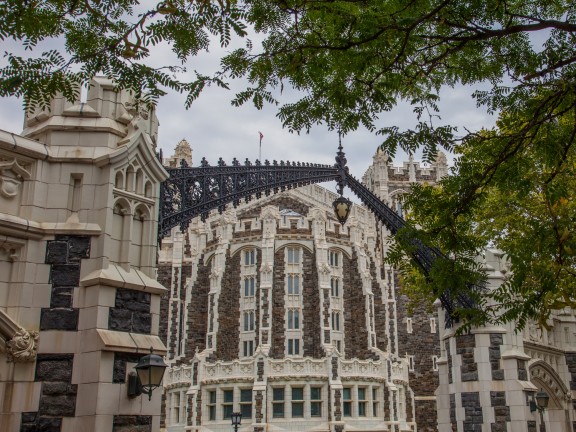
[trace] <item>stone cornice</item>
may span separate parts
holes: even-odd
[[[65,222],[61,223],[41,222],[32,221],[27,219],[21,218],[17,216],[5,214],[0,214],[0,234],[5,235],[12,235],[20,238],[33,239],[39,239],[47,235],[61,234],[78,235],[85,235],[96,236],[101,234],[101,226],[91,223],[85,223]]]
[[[168,291],[160,283],[144,274],[143,272],[133,268],[129,271],[124,270],[121,266],[111,264],[105,269],[97,270],[89,274],[80,280],[80,286],[92,286],[98,284],[108,286],[131,289],[148,292],[161,295]]]

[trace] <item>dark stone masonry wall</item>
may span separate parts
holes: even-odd
[[[345,338],[345,357],[362,359],[373,358],[374,353],[369,350],[368,345],[368,331],[366,327],[366,315],[365,297],[363,293],[361,277],[358,270],[358,258],[355,251],[351,259],[343,253],[343,307]]]
[[[433,356],[440,357],[437,313],[434,309],[423,306],[418,307],[411,311],[408,310],[408,298],[403,294],[398,274],[395,274],[395,289],[397,301],[398,349],[400,356],[407,354],[414,356],[414,371],[409,371],[409,385],[416,396],[434,396],[435,391],[439,384],[439,372],[433,369]],[[418,430],[422,432],[431,432],[437,430],[437,423],[436,402],[433,400],[415,401],[416,421],[418,425]],[[408,333],[407,318],[412,319],[412,333]],[[436,322],[436,331],[432,332],[431,322],[430,318],[434,318]]]
[[[168,346],[167,340],[168,326],[168,312],[170,293],[172,282],[172,264],[158,264],[158,282],[162,284],[167,290],[161,297],[160,304],[160,313],[159,336],[163,343]]]
[[[152,428],[152,416],[124,415],[115,415],[113,421],[113,425],[112,432],[151,432]]]
[[[189,360],[193,358],[196,349],[202,352],[206,347],[207,322],[208,312],[208,298],[210,287],[209,277],[211,271],[212,261],[204,265],[204,256],[202,256],[198,264],[198,271],[196,280],[191,289],[191,297],[193,300],[188,306],[187,330],[185,350],[185,360]]]
[[[456,354],[461,356],[461,375],[460,379],[464,382],[469,381],[478,381],[478,366],[475,360],[474,353],[474,349],[476,346],[476,341],[474,333],[467,335],[462,335],[456,336]]]
[[[491,423],[491,432],[507,432],[508,430],[507,422],[511,422],[510,412],[510,408],[506,402],[506,393],[503,391],[491,391],[490,394],[491,402],[491,406],[494,407],[494,414],[495,422]]]
[[[141,357],[147,354],[143,353],[138,354],[136,353],[132,353],[114,352],[114,362],[112,378],[112,382],[118,384],[126,382],[127,370],[127,363],[138,363]]]
[[[78,327],[79,310],[72,307],[73,289],[79,285],[81,260],[90,257],[90,236],[75,236],[57,235],[53,241],[47,241],[45,263],[50,265],[50,281],[52,288],[50,303],[50,308],[41,308],[40,330],[55,330],[76,331]]]
[[[150,303],[151,295],[145,292],[120,288],[116,289],[115,307],[109,309],[109,319],[108,326],[110,330],[129,332],[144,334],[150,334],[151,330],[151,322]]]
[[[233,256],[226,256],[225,269],[223,277],[221,291],[218,300],[218,326],[215,357],[220,360],[230,361],[239,357],[239,350],[240,300],[240,269],[241,253],[237,253]]]
[[[504,370],[500,368],[501,350],[500,348],[503,343],[503,335],[501,334],[494,333],[490,335],[489,359],[491,366],[491,374],[493,380],[504,380]]]
[[[386,334],[387,325],[386,312],[387,303],[384,297],[387,294],[382,292],[382,289],[379,285],[376,279],[376,268],[375,264],[372,260],[370,263],[370,271],[372,278],[372,288],[374,304],[374,321],[376,337],[376,347],[383,351],[388,351],[388,340]]]
[[[303,355],[315,358],[322,358],[325,354],[322,347],[321,332],[321,328],[319,319],[320,315],[320,294],[317,268],[315,255],[304,249],[303,260],[303,272],[304,278],[302,286],[303,302],[302,321],[304,334],[303,347]]]
[[[462,406],[464,409],[465,418],[463,423],[464,431],[481,431],[482,429],[483,418],[482,409],[478,392],[464,392],[461,394]]]
[[[415,408],[416,420],[418,427],[418,432],[437,432],[436,422],[437,412],[436,401],[432,400],[419,400],[415,402]]]
[[[167,345],[169,358],[173,359],[177,351],[177,337],[179,329],[178,322],[178,305],[179,307],[178,295],[182,282],[180,275],[181,268],[177,267],[172,267],[172,285],[169,289],[170,295],[168,316],[170,320],[169,324],[170,334]]]
[[[260,285],[261,274],[259,270],[256,274],[256,278],[255,282],[256,286],[255,293],[255,332],[254,349],[255,351],[259,344],[259,340],[258,336],[260,332],[260,315],[264,309],[261,307],[261,303],[264,303],[261,298],[262,290],[261,292]],[[262,252],[260,249],[256,249],[256,261],[258,266],[260,266],[262,262]]]
[[[455,394],[451,394],[449,395],[450,403],[450,416],[451,428],[452,432],[456,432],[457,431],[456,410],[456,398]]]
[[[285,285],[285,265],[284,263],[285,247],[275,252],[274,257],[274,264],[272,288],[272,304],[271,341],[270,357],[277,359],[284,358],[285,346],[285,336],[284,332],[285,324],[285,307],[284,303]]]
[[[38,412],[32,412],[22,413],[20,432],[44,431],[49,432],[60,432],[62,417],[73,417],[75,413],[77,393],[77,384],[71,384],[74,356],[73,354],[38,354],[35,373],[35,382],[42,382]]]

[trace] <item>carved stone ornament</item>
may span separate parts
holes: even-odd
[[[37,350],[39,335],[39,333],[35,331],[28,331],[23,328],[20,328],[13,337],[12,339],[6,342],[7,353],[8,361],[17,363],[20,362],[31,362],[36,360]]]
[[[0,161],[0,195],[1,195],[7,198],[13,198],[18,195],[20,186],[23,179],[29,179],[31,176],[29,172],[25,169],[14,159],[10,162]]]

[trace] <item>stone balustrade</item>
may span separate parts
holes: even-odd
[[[367,360],[351,359],[353,360],[340,360],[341,365],[340,369],[342,378],[354,377],[373,378],[381,378],[386,376],[385,371],[385,364],[381,361],[375,361],[371,359]]]

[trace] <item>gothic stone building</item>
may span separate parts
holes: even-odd
[[[393,431],[436,430],[436,406],[434,392],[438,385],[437,361],[440,355],[437,314],[421,310],[416,316],[408,316],[394,271],[383,263],[388,233],[363,206],[355,206],[347,223],[342,228],[332,215],[331,205],[336,196],[317,184],[282,193],[209,217],[205,223],[195,219],[186,233],[177,231],[163,241],[159,259],[159,279],[169,290],[161,305],[165,340],[172,365],[166,377],[164,422],[168,431],[229,431],[231,412],[242,412],[242,430],[259,431],[344,431]],[[401,195],[413,181],[434,181],[446,171],[445,165],[423,168],[411,161],[401,168],[393,168],[379,153],[363,180],[386,201],[401,212]],[[176,148],[180,154],[190,154],[187,143],[183,142]]]
[[[445,328],[442,308],[432,312],[423,306],[410,314],[395,271],[384,263],[389,233],[362,206],[356,206],[344,228],[332,217],[331,202],[337,197],[320,186],[312,185],[246,204],[220,215],[214,214],[204,223],[195,219],[186,233],[175,231],[165,239],[159,257],[159,280],[169,289],[161,302],[162,332],[171,366],[165,379],[163,425],[167,431],[229,431],[231,412],[243,413],[241,431],[372,431],[513,432],[576,432],[574,401],[576,397],[576,317],[573,310],[555,311],[546,332],[531,324],[519,333],[514,324],[474,329],[470,334],[456,335],[457,328]],[[394,167],[383,153],[377,153],[362,182],[397,212],[402,213],[402,196],[414,182],[434,183],[448,172],[443,154],[432,166],[423,166],[411,159],[401,167]],[[492,289],[498,287],[511,271],[503,252],[488,249],[481,258]],[[543,389],[550,397],[549,407],[541,413],[532,407],[536,391]],[[191,159],[191,148],[183,141],[167,164],[175,165],[180,158]]]
[[[344,228],[332,218],[331,203],[335,196],[319,186],[310,186],[252,202],[203,222],[195,220],[186,232],[173,232],[156,258],[156,240],[159,185],[168,175],[154,154],[158,124],[154,113],[137,111],[128,94],[116,92],[111,81],[99,78],[92,83],[86,101],[73,104],[58,96],[48,110],[27,114],[22,135],[0,132],[0,431],[89,432],[156,432],[161,428],[202,432],[230,430],[230,412],[243,412],[242,431],[421,431],[498,432],[575,431],[576,371],[576,315],[570,308],[554,312],[545,331],[530,324],[520,333],[513,324],[475,329],[461,336],[443,326],[443,312],[434,313],[421,309],[408,316],[396,274],[384,264],[388,234],[363,207],[357,205]],[[363,179],[367,186],[399,212],[403,212],[401,194],[417,181],[434,182],[447,173],[444,159],[427,168],[412,161],[395,168],[379,153]],[[127,396],[126,377],[134,364],[152,347],[171,362],[164,393],[155,391],[151,398]],[[502,251],[487,250],[481,259],[491,287],[498,287],[511,271]],[[547,410],[532,410],[533,395],[541,388],[551,397]],[[184,143],[169,164],[192,155]]]

